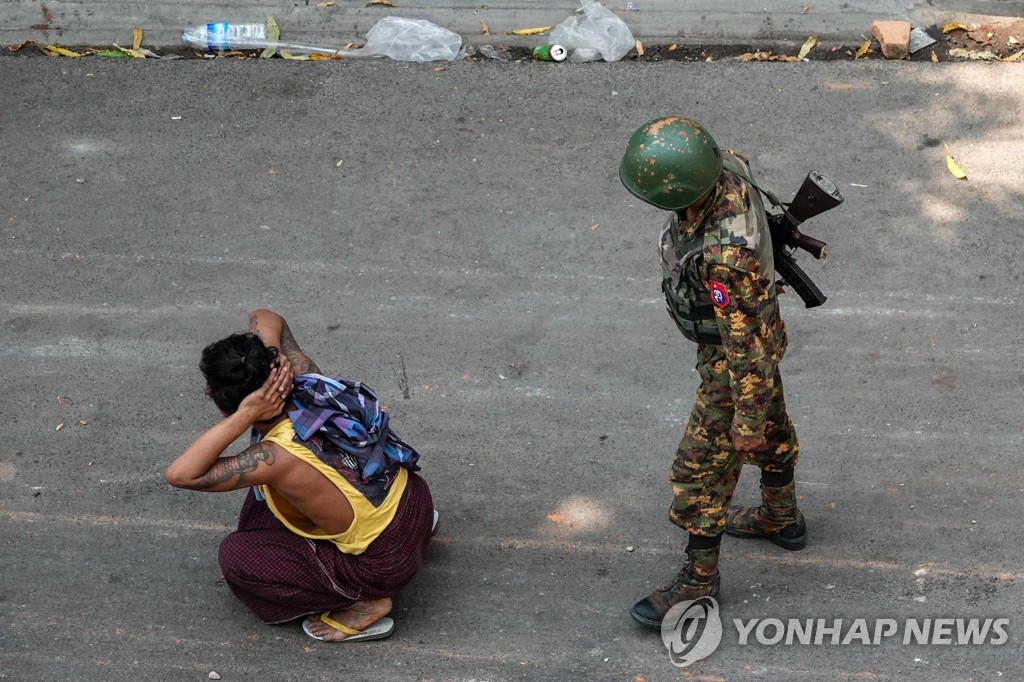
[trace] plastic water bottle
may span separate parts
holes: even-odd
[[[200,49],[214,51],[220,51],[234,49],[255,49],[267,47],[270,43],[267,38],[265,24],[246,24],[210,23],[184,31],[182,37],[183,44]]]

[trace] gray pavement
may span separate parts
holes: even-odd
[[[575,0],[548,2],[521,0],[491,4],[473,0],[394,0],[394,7],[342,0],[321,8],[318,0],[283,3],[273,0],[228,0],[157,2],[146,0],[67,0],[59,3],[36,0],[4,0],[0,7],[0,44],[13,45],[30,39],[67,45],[131,44],[132,27],[144,28],[147,46],[163,47],[179,44],[182,29],[220,20],[241,23],[263,22],[268,14],[276,17],[285,39],[332,46],[358,41],[375,22],[388,15],[427,19],[458,33],[470,44],[536,45],[541,38],[513,36],[512,29],[557,25],[580,6]],[[604,3],[626,21],[635,37],[645,42],[687,44],[795,42],[816,34],[824,42],[859,42],[869,35],[871,22],[876,19],[904,19],[923,27],[955,21],[974,22],[1024,17],[1024,3],[1020,0],[869,0],[853,3],[842,0],[763,0],[752,2],[709,0],[634,0],[638,11],[627,11],[625,1]],[[481,21],[486,23],[492,35],[483,35]]]
[[[0,138],[5,158],[0,170],[0,371],[6,438],[0,453],[0,680],[204,680],[214,670],[225,680],[898,680],[1015,680],[1021,668],[1022,530],[1020,309],[1024,151],[1020,65],[912,63],[513,64],[459,62],[444,67],[376,62],[62,60],[0,59]],[[696,387],[692,347],[677,334],[662,307],[655,243],[664,216],[630,198],[614,173],[625,141],[637,124],[670,111],[705,121],[723,145],[747,151],[760,175],[787,197],[812,167],[833,177],[847,202],[807,227],[831,245],[827,263],[800,261],[831,298],[819,311],[783,300],[792,343],[782,371],[803,447],[798,483],[813,542],[800,554],[727,538],[723,557],[723,615],[732,618],[1011,617],[1010,641],[1002,646],[743,646],[728,627],[721,649],[689,669],[673,668],[657,636],[634,627],[628,605],[676,571],[684,539],[667,520],[666,472]],[[392,408],[395,428],[419,449],[445,525],[415,583],[396,600],[397,633],[385,642],[331,646],[307,639],[297,626],[267,627],[248,614],[218,579],[216,548],[235,520],[242,493],[208,495],[171,490],[159,476],[166,463],[216,418],[195,365],[202,345],[244,326],[246,310],[258,305],[278,309],[323,368],[368,382]],[[945,170],[944,142],[970,176],[958,182]],[[756,499],[756,472],[746,472],[737,501]]]

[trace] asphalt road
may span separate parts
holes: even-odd
[[[1021,275],[1024,148],[1020,65],[872,63],[451,64],[62,60],[0,58],[0,143],[0,368],[6,436],[0,454],[0,680],[203,680],[214,670],[225,680],[884,680],[1015,680],[1021,668],[1022,556]],[[722,611],[724,618],[1011,618],[1009,642],[1001,646],[788,646],[741,645],[730,627],[718,652],[689,668],[674,668],[658,637],[633,626],[627,607],[677,570],[684,538],[667,519],[667,470],[696,389],[693,348],[675,331],[661,300],[656,244],[663,217],[622,190],[615,171],[627,137],[642,122],[671,112],[704,121],[722,145],[749,153],[756,172],[787,198],[812,167],[834,178],[847,200],[805,230],[829,242],[829,261],[799,260],[830,297],[824,308],[807,312],[793,295],[783,300],[792,343],[782,372],[803,448],[797,481],[813,540],[800,554],[729,538],[724,544]],[[211,495],[172,490],[161,479],[162,468],[218,415],[203,394],[196,360],[203,345],[244,327],[246,311],[261,305],[285,314],[305,349],[326,370],[365,381],[390,405],[396,430],[418,448],[444,524],[425,566],[396,604],[397,633],[385,642],[335,646],[311,641],[294,625],[269,628],[247,613],[218,579],[217,543],[233,526],[243,493]],[[959,182],[946,170],[944,142],[969,176]],[[746,472],[736,501],[756,499],[756,472]]]

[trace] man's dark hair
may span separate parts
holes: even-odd
[[[257,334],[234,334],[204,348],[199,366],[207,381],[207,392],[219,409],[227,413],[234,413],[243,399],[262,385],[268,377],[277,357],[277,349],[267,347]]]

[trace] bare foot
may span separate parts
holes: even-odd
[[[349,609],[330,611],[328,617],[350,628],[360,631],[372,625],[388,614],[392,607],[392,600],[388,597],[378,600],[358,602]],[[350,636],[321,621],[319,613],[308,616],[308,628],[310,632],[328,641],[340,641]]]

